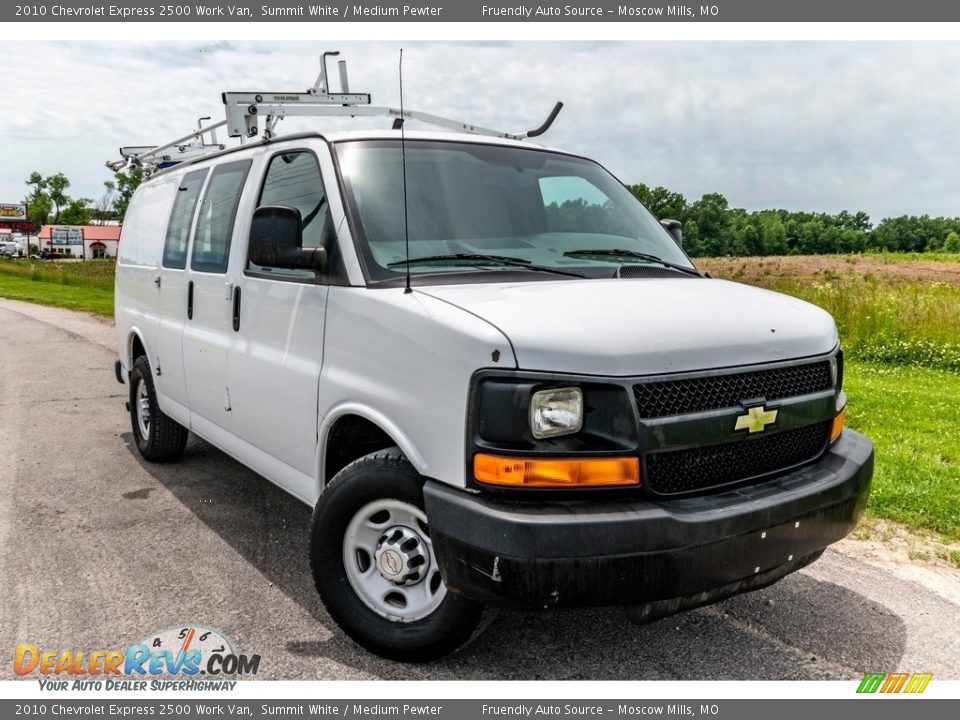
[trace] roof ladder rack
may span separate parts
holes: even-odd
[[[276,125],[282,118],[296,116],[319,117],[365,117],[382,116],[396,118],[395,122],[411,119],[460,132],[519,140],[543,134],[550,126],[562,107],[562,103],[557,103],[544,123],[539,128],[521,133],[509,133],[426,113],[398,108],[371,106],[370,93],[350,93],[345,61],[338,62],[341,93],[331,93],[327,69],[327,57],[339,56],[339,52],[324,52],[320,59],[321,71],[314,86],[305,92],[226,92],[222,94],[229,137],[251,138],[261,134],[267,141],[274,137]],[[259,118],[264,118],[262,131],[259,123]]]
[[[202,123],[210,117],[200,118],[195,131],[162,145],[154,146],[128,146],[120,148],[121,160],[106,162],[107,167],[116,172],[128,167],[144,167],[150,172],[223,150],[226,146],[217,142],[216,129],[226,126],[229,137],[253,138],[260,134],[267,142],[274,138],[278,121],[289,116],[320,117],[393,117],[395,128],[410,119],[459,132],[518,140],[542,135],[552,124],[564,104],[557,102],[541,127],[521,133],[509,133],[435,115],[406,109],[372,106],[370,93],[350,93],[345,61],[338,61],[340,92],[332,92],[328,72],[328,58],[338,56],[339,52],[323,52],[320,58],[320,72],[313,86],[302,92],[223,92],[222,99],[225,109],[225,120],[204,127]],[[210,143],[203,140],[209,133]]]

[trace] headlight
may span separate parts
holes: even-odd
[[[583,423],[583,397],[581,389],[577,387],[570,387],[539,391],[533,394],[530,405],[530,425],[533,437],[541,439],[575,433],[581,430]]]
[[[843,380],[843,352],[841,349],[837,354],[830,359],[830,368],[832,384],[838,394],[842,388]]]

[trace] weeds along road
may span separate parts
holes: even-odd
[[[405,666],[369,655],[344,637],[325,612],[312,586],[306,551],[310,510],[201,440],[192,438],[182,461],[169,465],[145,465],[132,447],[128,415],[124,410],[127,388],[115,383],[112,325],[67,311],[0,300],[0,608],[0,678],[14,678],[11,660],[16,643],[31,642],[43,649],[123,649],[156,629],[196,623],[222,630],[240,652],[261,654],[260,679],[858,679],[866,672],[932,672],[936,678],[960,678],[960,607],[936,593],[831,548],[819,562],[772,587],[642,627],[630,625],[619,608],[545,613],[499,612],[483,635],[456,655],[431,665]]]

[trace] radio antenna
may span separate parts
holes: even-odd
[[[404,227],[405,252],[406,256],[405,268],[406,276],[405,289],[404,294],[411,293],[409,237],[408,212],[407,181],[405,155],[405,125],[402,71],[403,50],[401,47],[399,59],[399,81],[400,103],[400,114],[399,123],[401,138],[402,179],[403,197]]]

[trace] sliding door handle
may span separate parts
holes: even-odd
[[[193,314],[194,290],[194,283],[191,279],[188,284],[187,299],[187,318],[192,320]]]

